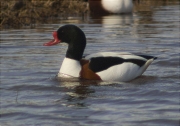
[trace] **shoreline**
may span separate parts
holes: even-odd
[[[53,19],[58,18],[62,19],[66,19],[70,16],[77,15],[83,19],[85,14],[86,15],[91,12],[89,12],[88,4],[87,0],[39,0],[41,1],[35,0],[12,0],[7,2],[7,0],[2,0],[1,3],[0,10],[1,8],[0,17],[0,27],[1,29],[14,28],[20,28],[25,26],[32,27],[31,25],[48,23],[52,23]],[[167,4],[179,1],[177,0],[158,0],[160,1],[152,0],[133,0],[134,2],[134,12],[141,11],[152,11],[150,6],[157,6],[161,3]]]

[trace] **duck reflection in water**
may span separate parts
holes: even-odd
[[[78,107],[82,108],[83,106],[83,108],[88,106],[88,105],[84,100],[92,94],[95,93],[95,90],[91,88],[91,86],[95,86],[100,85],[101,81],[86,80],[82,79],[74,78],[57,78],[58,82],[60,82],[61,87],[64,87],[64,89],[66,93],[65,97],[63,98],[68,102],[63,103],[65,106],[70,107]]]

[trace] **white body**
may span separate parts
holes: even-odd
[[[108,56],[119,57],[125,59],[136,59],[146,61],[146,63],[142,66],[141,67],[133,63],[129,62],[125,62],[121,64],[115,65],[107,69],[96,73],[103,81],[120,81],[124,82],[125,81],[129,81],[143,74],[143,73],[147,68],[154,60],[153,58],[148,60],[144,58],[130,53],[123,52],[117,53],[119,52],[102,52],[100,53],[96,53],[86,56],[85,59],[89,59],[89,60],[93,57],[104,57]],[[71,59],[65,58],[60,69],[58,76],[61,77],[80,77],[81,66],[79,61],[78,61]]]
[[[133,4],[132,0],[102,0],[102,4],[103,8],[111,13],[128,13],[132,12],[133,8]]]

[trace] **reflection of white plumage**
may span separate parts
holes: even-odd
[[[95,80],[112,81],[129,81],[143,74],[143,73],[156,57],[145,55],[137,55],[125,52],[105,52],[95,53],[88,55],[83,58],[83,54],[86,44],[86,40],[85,35],[81,29],[74,25],[67,25],[60,27],[56,33],[55,31],[53,35],[55,39],[43,45],[48,46],[49,46],[57,44],[61,42],[65,42],[69,45],[66,53],[66,57],[63,62],[58,75],[60,77],[77,77],[85,79]]]

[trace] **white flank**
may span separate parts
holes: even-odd
[[[104,8],[106,10],[112,13],[128,13],[132,12],[133,7],[133,3],[132,0],[102,0],[102,5]]]
[[[129,63],[124,63],[122,64],[113,66],[103,71],[97,73],[101,78],[104,81],[128,81],[133,79],[137,77],[139,74],[138,75],[139,66],[135,65],[137,64]]]
[[[140,67],[137,65],[132,63],[126,62],[122,64],[113,66],[103,71],[96,73],[97,74],[100,76],[103,81],[120,81],[124,82],[129,81],[136,78],[137,77],[143,74],[144,72],[151,63],[152,63],[153,59],[149,59],[151,60],[148,60],[144,66]]]
[[[68,58],[65,58],[63,61],[63,62],[59,71],[58,77],[79,77],[80,72],[81,70],[81,66],[79,62],[79,61]]]

